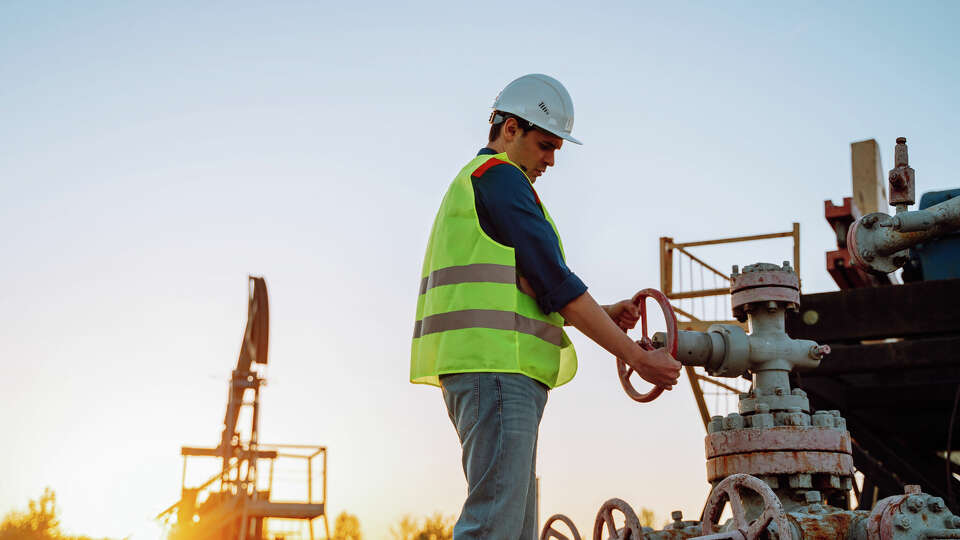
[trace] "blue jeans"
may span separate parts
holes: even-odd
[[[461,443],[463,468],[468,484],[468,495],[454,529],[454,540],[532,540],[537,536],[536,479],[536,456],[538,429],[547,398],[548,387],[522,374],[502,373],[464,373],[441,376],[444,401]]]

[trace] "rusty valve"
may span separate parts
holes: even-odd
[[[648,335],[647,322],[646,299],[651,298],[658,302],[663,312],[667,328],[665,343],[667,351],[672,357],[676,358],[678,345],[677,338],[677,319],[669,299],[657,289],[648,288],[640,291],[634,295],[632,302],[639,307],[642,338],[636,342],[645,350],[654,350],[655,346]],[[617,357],[617,364],[618,374],[622,387],[630,398],[641,403],[649,402],[657,398],[665,390],[661,387],[655,387],[647,393],[640,393],[631,383],[630,378],[636,371],[621,359]]]
[[[732,515],[732,526],[748,540],[756,540],[772,521],[776,524],[778,537],[783,540],[793,539],[792,531],[781,501],[767,484],[754,476],[739,473],[727,477],[714,488],[704,508],[701,526],[703,535],[709,535],[716,532],[717,524],[726,503],[730,503]],[[763,504],[762,511],[756,519],[748,520],[746,515],[747,509],[741,490],[751,491],[758,495]]]
[[[604,528],[607,532],[607,540],[636,540],[644,538],[641,525],[637,516],[628,503],[618,498],[613,498],[605,502],[598,511],[593,532],[593,540],[603,540]],[[623,516],[624,524],[622,528],[617,528],[614,510],[619,511]]]
[[[556,539],[559,540],[571,540],[570,538],[558,530],[555,525],[556,522],[561,522],[566,525],[570,532],[573,540],[581,540],[581,537],[576,527],[570,518],[562,514],[554,514],[545,523],[539,539],[544,540]]]

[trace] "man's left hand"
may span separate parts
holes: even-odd
[[[639,308],[630,299],[626,299],[611,305],[603,306],[604,309],[610,317],[619,327],[625,331],[634,328],[639,320]]]

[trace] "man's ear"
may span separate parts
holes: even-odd
[[[516,138],[519,131],[519,126],[516,118],[508,117],[504,122],[501,132],[505,142],[509,142]]]

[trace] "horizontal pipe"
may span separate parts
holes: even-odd
[[[936,238],[960,229],[960,198],[953,198],[923,210],[904,212],[892,217],[889,227],[879,227],[875,229],[876,254],[887,255],[916,245],[932,238]]]
[[[724,342],[721,336],[714,332],[701,332],[680,330],[677,334],[678,345],[676,358],[683,366],[695,366],[708,368],[712,370],[717,368],[723,361],[726,351]],[[666,339],[666,333],[657,331],[651,339],[656,347],[663,347]]]
[[[901,212],[893,216],[881,213],[868,214],[856,221],[850,229],[847,239],[848,250],[852,258],[858,265],[876,272],[889,273],[905,265],[908,260],[905,250],[927,241],[947,235],[960,229],[960,198],[953,198],[922,210]]]

